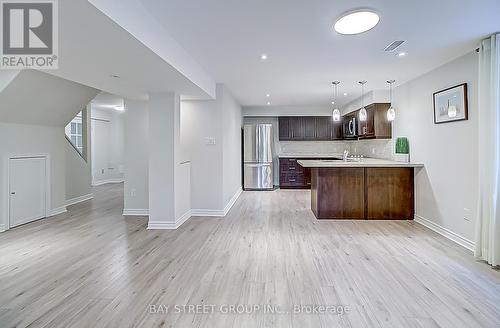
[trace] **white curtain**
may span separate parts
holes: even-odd
[[[500,266],[500,34],[496,34],[487,39],[482,41],[479,51],[479,74],[478,97],[479,133],[479,192],[475,250],[475,256],[494,266]]]

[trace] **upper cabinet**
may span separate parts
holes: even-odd
[[[342,140],[342,122],[334,122],[331,116],[321,116],[317,117],[311,116],[292,116],[290,117],[279,117],[279,140],[285,141],[330,140]]]
[[[359,121],[359,115],[358,116],[358,133],[359,139],[392,139],[392,122],[387,120],[386,113],[391,104],[385,103],[375,103],[365,107],[367,111],[367,120],[363,122]],[[355,112],[359,114],[359,111]]]

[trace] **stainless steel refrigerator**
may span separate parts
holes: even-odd
[[[273,190],[273,156],[272,152],[273,138],[273,133],[272,124],[257,124],[255,125],[244,125],[243,138],[244,138],[243,149],[244,190]]]

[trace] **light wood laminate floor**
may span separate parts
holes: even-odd
[[[94,200],[69,207],[68,213],[13,229],[0,235],[0,327],[317,327],[500,327],[500,272],[478,262],[464,249],[414,222],[317,221],[309,209],[310,192],[304,191],[244,192],[226,218],[192,218],[176,231],[148,231],[146,217],[122,217],[123,185],[109,185],[96,188]],[[285,313],[296,305],[335,305],[347,307],[348,313],[343,315],[329,314]],[[215,305],[215,311],[205,308],[205,313],[175,313],[172,307],[168,314],[154,313],[150,305],[190,305]],[[281,314],[272,314],[257,310],[249,314],[221,314],[229,304],[269,304]]]

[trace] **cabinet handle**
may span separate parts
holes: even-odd
[[[289,167],[289,170],[296,170],[296,168],[294,167]]]
[[[296,179],[289,179],[289,182],[296,182]]]

